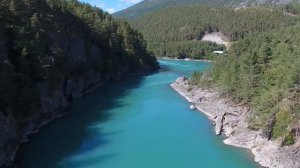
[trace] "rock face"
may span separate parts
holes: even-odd
[[[255,131],[248,128],[247,116],[249,112],[249,107],[238,105],[220,97],[218,92],[213,89],[203,89],[188,85],[188,79],[182,80],[182,77],[171,84],[172,88],[187,99],[191,103],[195,104],[197,109],[205,114],[215,125],[215,131],[216,135],[223,133],[226,135],[227,139],[224,140],[224,143],[230,145],[242,148],[250,149],[254,155],[256,161],[263,167],[278,168],[300,168],[300,140],[299,135],[295,144],[291,146],[281,147],[279,142],[267,140],[269,139],[264,136],[261,130]]]
[[[66,115],[68,112],[70,100],[80,98],[86,94],[93,92],[98,87],[109,80],[113,80],[116,78],[125,77],[125,75],[131,75],[125,70],[120,70],[117,75],[112,75],[108,72],[103,72],[104,62],[104,57],[100,48],[92,44],[86,44],[82,39],[75,37],[68,38],[63,34],[59,34],[53,35],[49,34],[49,38],[53,38],[54,44],[64,52],[66,52],[68,56],[64,66],[66,69],[75,71],[71,75],[55,74],[57,78],[54,79],[55,85],[46,80],[35,84],[35,87],[39,98],[37,104],[39,104],[41,108],[32,112],[32,115],[25,117],[19,117],[17,121],[16,116],[7,115],[0,111],[0,168],[12,167],[15,155],[21,143],[28,141],[27,136],[33,133],[37,133],[41,127],[59,117]],[[50,64],[53,63],[54,59],[45,60]],[[141,69],[141,73],[147,72],[149,70]],[[83,67],[86,68],[78,73],[75,73]],[[97,65],[97,69],[93,67]],[[95,69],[99,70],[96,73]]]
[[[13,117],[9,116],[4,116],[4,115],[1,111],[0,113],[0,166],[2,162],[3,163],[9,163],[13,161],[14,157],[15,154],[17,150],[16,145],[17,147],[20,143],[20,139],[18,127],[17,123]]]
[[[13,163],[15,155],[21,143],[28,141],[27,136],[33,133],[37,133],[41,127],[57,118],[67,114],[68,110],[69,104],[72,99],[79,98],[88,93],[92,92],[95,88],[101,84],[99,76],[95,73],[91,72],[84,78],[70,79],[66,79],[64,83],[61,83],[59,87],[55,90],[50,92],[48,84],[44,83],[39,86],[40,90],[40,95],[41,107],[42,109],[40,114],[27,119],[27,120],[24,124],[25,126],[20,127],[13,116],[5,116],[1,111],[0,114],[0,166],[8,167]]]
[[[223,127],[223,123],[224,119],[226,113],[224,111],[219,117],[218,115],[215,121],[216,121],[215,129],[216,135],[220,135],[222,131]]]

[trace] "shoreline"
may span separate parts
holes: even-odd
[[[183,61],[191,61],[206,62],[213,62],[211,60],[207,60],[193,59],[188,58],[184,59],[173,58],[165,57],[157,57],[158,60],[168,60]]]
[[[224,144],[241,148],[248,149],[252,152],[254,161],[258,163],[263,167],[278,168],[300,168],[300,141],[298,140],[294,145],[290,146],[281,147],[279,142],[275,140],[269,140],[265,137],[263,137],[261,131],[254,131],[249,129],[248,126],[247,116],[250,110],[248,107],[234,104],[230,101],[220,97],[219,93],[214,89],[203,89],[188,85],[188,79],[184,77],[180,77],[169,86],[186,99],[190,103],[194,105],[198,111],[206,115],[212,122],[215,127],[215,131],[216,135],[225,135]]]
[[[32,135],[38,134],[42,131],[43,131],[44,127],[50,124],[55,122],[60,119],[64,117],[67,117],[72,114],[69,108],[69,104],[68,103],[68,107],[65,109],[56,110],[52,117],[42,120],[40,120],[38,125],[36,127],[30,128],[25,128],[24,130],[20,130],[20,142],[16,148],[12,153],[8,153],[9,157],[10,160],[2,165],[6,166],[4,165],[6,164],[9,166],[13,166],[17,165],[18,166],[16,162],[18,158],[20,156],[18,153],[23,144],[28,143],[30,140]],[[100,82],[100,81],[93,86],[84,91],[78,96],[70,99],[69,102],[70,103],[72,102],[77,99],[80,99],[93,93],[98,89],[101,87],[105,87],[107,85],[112,82],[117,82],[117,80],[113,81],[104,81]],[[124,76],[121,78],[133,78],[145,76],[156,72],[158,70],[149,70],[151,71],[140,72],[138,73],[128,74],[128,77]],[[0,162],[0,167],[2,166]]]

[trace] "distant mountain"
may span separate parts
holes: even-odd
[[[300,3],[300,0],[145,0],[131,7],[121,11],[114,14],[115,17],[118,17],[128,19],[133,19],[135,18],[159,9],[166,8],[174,6],[189,5],[201,5],[211,7],[222,7],[226,6],[231,7],[254,6],[261,5],[275,6],[285,4],[296,1]]]

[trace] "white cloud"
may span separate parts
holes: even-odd
[[[111,14],[116,12],[117,11],[113,8],[107,8],[106,11]]]

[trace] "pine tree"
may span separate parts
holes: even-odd
[[[39,18],[37,13],[34,13],[30,19],[31,23],[30,21],[31,24],[32,29],[33,28],[37,28],[39,25]]]
[[[9,7],[9,9],[15,16],[17,13],[17,8],[16,1],[15,0],[11,0]]]

